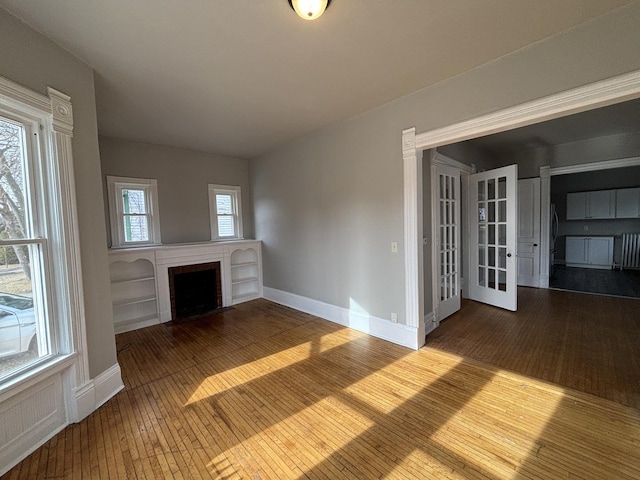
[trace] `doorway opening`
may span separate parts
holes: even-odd
[[[422,151],[549,120],[640,97],[640,71],[628,74],[568,91],[470,120],[428,132],[417,134],[414,127],[403,131],[403,148],[405,199],[405,281],[407,325],[416,329],[418,347],[424,345],[425,332],[437,327],[437,321],[429,301],[429,291],[425,292],[425,271],[432,271],[430,250],[422,246],[429,243],[423,224],[422,171]],[[549,206],[548,192],[542,184],[542,199],[541,224],[544,229],[541,233],[540,246],[544,258],[540,265],[540,274],[543,286],[549,275],[548,261],[550,242],[546,225],[549,220],[549,213],[545,208],[545,192]],[[463,251],[463,255],[469,255],[469,251]],[[436,286],[431,285],[431,294]]]

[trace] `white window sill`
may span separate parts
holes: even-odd
[[[68,368],[73,365],[77,357],[77,353],[59,355],[49,359],[43,359],[41,363],[31,368],[29,368],[15,376],[3,381],[0,387],[0,403],[28,388],[44,380],[50,376],[58,373]]]

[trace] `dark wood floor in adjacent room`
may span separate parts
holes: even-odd
[[[618,296],[640,298],[640,270],[598,269],[558,266],[554,266],[554,275],[550,278],[549,285],[551,288],[563,290]]]
[[[65,429],[9,472],[3,479],[153,479],[157,478],[350,479],[358,478],[473,479],[640,478],[640,411],[612,401],[548,383],[473,359],[485,348],[487,362],[501,361],[515,369],[553,377],[557,365],[569,377],[588,373],[580,363],[588,357],[565,339],[576,330],[591,339],[591,324],[631,326],[627,311],[638,304],[625,304],[598,314],[599,300],[580,299],[564,292],[545,292],[539,295],[526,291],[521,301],[524,320],[491,308],[466,302],[460,315],[443,323],[423,350],[413,351],[260,299],[192,322],[156,326],[120,335],[116,339],[126,388],[86,419]],[[619,385],[630,378],[622,371],[609,379],[628,401],[630,390]],[[467,343],[470,359],[444,350],[456,345],[462,351]],[[529,366],[545,356],[533,352],[551,350],[551,359]],[[623,335],[619,332],[610,340],[599,338],[610,348]],[[552,338],[558,339],[548,348],[540,343]],[[604,360],[609,362],[619,354],[609,353]],[[550,335],[533,335],[547,329]],[[582,327],[566,326],[577,321]],[[591,376],[584,384],[597,381]]]

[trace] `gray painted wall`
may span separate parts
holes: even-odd
[[[74,135],[72,143],[74,162],[82,267],[90,374],[92,378],[116,364],[116,353],[112,314],[106,243],[106,238],[97,129],[93,70],[44,37],[10,15],[0,8],[0,75],[46,95],[46,87],[51,86],[71,96],[74,116]]]
[[[563,262],[565,257],[565,244],[567,235],[612,235],[616,236],[614,243],[614,261],[619,264],[621,252],[621,240],[620,235],[623,233],[640,232],[640,219],[585,220],[566,220],[566,194],[570,192],[636,187],[640,185],[640,167],[630,167],[592,172],[585,172],[551,177],[551,202],[555,204],[559,219],[558,238],[556,244],[556,258],[558,262]]]
[[[399,312],[399,322],[405,323],[403,250],[396,254],[390,253],[390,241],[398,241],[403,246],[403,184],[401,131],[414,125],[420,133],[592,82],[640,69],[640,4],[636,3],[522,50],[338,124],[293,141],[251,162],[250,173],[254,199],[256,237],[264,241],[264,281],[267,286],[348,308],[355,304],[372,315],[389,320],[391,312]],[[425,185],[424,194],[430,196],[429,186]]]
[[[162,244],[204,241],[211,240],[208,194],[208,184],[240,185],[242,190],[243,230],[244,238],[252,238],[253,232],[252,206],[248,174],[248,160],[234,158],[175,148],[171,148],[134,142],[101,136],[99,140],[103,179],[103,187],[106,193],[106,175],[157,179]],[[108,221],[108,208],[105,195],[105,210]]]

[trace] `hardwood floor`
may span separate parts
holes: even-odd
[[[640,411],[581,392],[569,390],[427,346],[419,351],[410,350],[259,299],[200,320],[168,326],[161,325],[119,335],[116,340],[126,388],[88,418],[64,430],[2,478],[81,479],[210,478],[404,478],[458,478],[513,479],[537,478],[640,479]],[[572,352],[567,350],[562,359],[569,364]]]
[[[602,294],[608,295],[640,298],[640,270],[605,270],[559,266],[554,266],[554,274],[550,280],[550,287],[555,289]]]
[[[579,293],[520,287],[518,291],[518,312],[497,309],[475,302],[463,300],[461,310],[441,323],[440,327],[427,337],[427,346],[484,362],[492,365],[608,399],[640,410],[640,299],[617,298]]]

